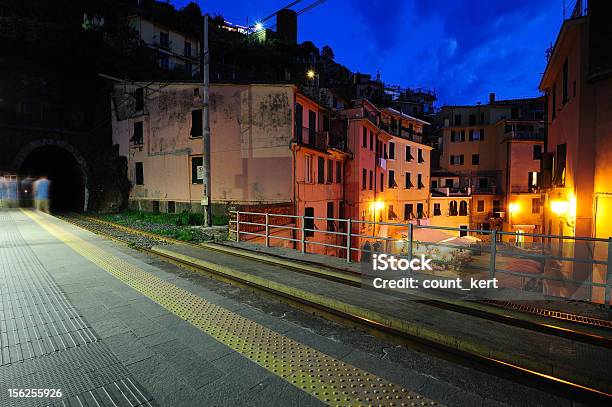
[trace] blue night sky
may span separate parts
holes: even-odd
[[[489,92],[495,92],[498,98],[538,96],[537,86],[545,66],[545,50],[556,38],[563,16],[563,0],[390,0],[376,1],[354,0],[327,0],[325,3],[298,17],[299,42],[311,40],[319,48],[327,44],[333,48],[336,60],[355,72],[375,73],[380,70],[382,80],[387,83],[404,87],[423,87],[435,89],[438,95],[438,104],[473,104],[477,101],[487,101]],[[288,4],[290,0],[197,0],[203,12],[223,15],[227,21],[245,25],[248,17],[250,22],[263,18]],[[298,11],[315,0],[304,0],[292,8]],[[172,0],[173,4],[179,8],[190,1]],[[266,23],[275,24],[273,18]]]

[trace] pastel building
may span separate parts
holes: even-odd
[[[230,206],[259,212],[320,217],[337,217],[342,215],[343,186],[343,163],[350,155],[344,148],[343,134],[335,135],[330,132],[330,112],[302,94],[292,85],[265,84],[257,85],[215,84],[210,87],[211,162],[211,194],[214,214],[223,214]],[[116,83],[113,101],[113,142],[127,161],[128,177],[133,183],[128,202],[132,209],[156,212],[178,213],[184,211],[201,211],[203,150],[202,131],[202,89],[198,83]],[[325,230],[339,226],[316,220],[305,225],[309,229]],[[308,240],[324,239],[323,234],[309,232]],[[277,218],[278,223],[289,222],[289,218]]]
[[[570,17],[564,21],[554,45],[549,54],[548,63],[540,84],[540,89],[546,93],[547,105],[547,134],[542,165],[542,185],[546,191],[545,214],[545,232],[556,235],[596,237],[606,239],[612,236],[612,122],[612,105],[609,100],[612,93],[612,66],[609,49],[610,45],[609,6],[608,1],[588,1],[588,13],[584,2],[579,1]],[[565,264],[559,271],[564,276],[581,281],[606,282],[606,266],[582,264]],[[608,260],[607,244],[598,243],[594,244],[559,245],[562,254],[569,257]],[[603,288],[594,287],[581,289],[581,295],[603,303],[606,299]]]
[[[432,183],[432,205],[440,206],[440,210],[430,216],[433,225],[484,230],[501,230],[519,232],[542,233],[541,195],[537,183],[544,138],[544,98],[497,100],[492,92],[488,103],[469,106],[443,106],[438,116],[442,125],[439,135],[440,167],[433,170]],[[486,239],[490,235],[486,232],[477,236]],[[467,215],[459,215],[464,213],[467,205]],[[444,211],[446,205],[449,209]]]

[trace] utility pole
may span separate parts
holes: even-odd
[[[212,226],[211,177],[211,164],[210,138],[211,136],[209,118],[209,89],[210,85],[209,72],[209,68],[210,60],[209,55],[208,32],[208,14],[204,14],[203,41],[203,98],[203,159],[202,163],[203,167],[203,194],[201,203],[204,210],[204,226]]]

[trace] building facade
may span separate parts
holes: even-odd
[[[612,64],[609,51],[609,42],[612,37],[609,22],[609,3],[604,1],[589,1],[588,11],[579,1],[570,18],[564,21],[554,45],[549,55],[548,63],[540,84],[540,90],[545,91],[547,102],[547,134],[544,158],[542,164],[542,184],[546,193],[545,232],[556,235],[595,237],[607,239],[612,235],[612,222],[609,214],[612,209],[612,104],[610,98],[612,94]],[[597,265],[566,266],[561,271],[565,276],[581,281],[606,282],[606,269]],[[563,254],[569,257],[607,259],[606,244],[578,244],[574,246],[565,245]],[[593,300],[603,302],[605,296],[602,288],[596,288],[585,294]]]
[[[197,36],[193,34],[185,33],[149,18],[138,14],[129,17],[129,25],[136,30],[140,38],[146,45],[155,50],[158,63],[161,68],[167,70],[176,70],[184,72],[190,77],[194,77],[198,75],[200,71],[200,59],[201,53],[200,42]]]
[[[472,229],[538,233],[542,231],[542,212],[541,198],[537,183],[544,140],[544,98],[497,100],[492,92],[488,104],[479,104],[471,106],[443,106],[439,114],[439,120],[442,124],[439,134],[440,168],[433,171],[438,176],[432,178],[432,197],[439,197],[441,208],[449,196],[463,197],[456,205],[468,205],[468,219],[456,219],[461,209],[454,210],[455,201],[450,199],[448,211],[432,217],[432,222],[440,226],[461,227],[467,224]],[[478,237],[486,239],[489,235],[485,232]]]

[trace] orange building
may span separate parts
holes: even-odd
[[[482,230],[501,230],[519,232],[542,233],[542,215],[540,195],[537,183],[544,138],[544,98],[497,100],[492,92],[488,104],[479,104],[471,106],[443,106],[439,114],[442,125],[438,143],[441,149],[440,168],[433,171],[440,176],[432,177],[432,203],[436,197],[435,205],[443,207],[448,203],[449,207],[462,204],[468,206],[467,218],[460,218],[458,213],[463,211],[450,209],[437,211],[438,215],[432,216],[432,224],[453,227],[467,227]],[[458,201],[445,198],[450,196],[464,197]],[[481,234],[481,238],[487,238],[488,234]]]
[[[546,93],[548,109],[546,150],[542,164],[542,185],[546,187],[545,224],[547,233],[608,239],[612,234],[612,220],[609,214],[612,210],[612,105],[609,100],[612,93],[612,65],[610,54],[609,4],[605,1],[590,1],[588,12],[580,7],[583,2],[577,2],[577,6],[570,18],[564,21],[554,46],[550,53],[548,63],[540,84],[540,89]],[[574,279],[599,282],[607,281],[605,267],[585,265],[573,267],[567,266],[563,270],[565,275]],[[563,253],[569,257],[607,259],[607,244],[590,245],[577,243],[574,247],[566,246]],[[604,295],[602,288],[593,288],[592,292],[585,294],[597,301],[603,301]]]

